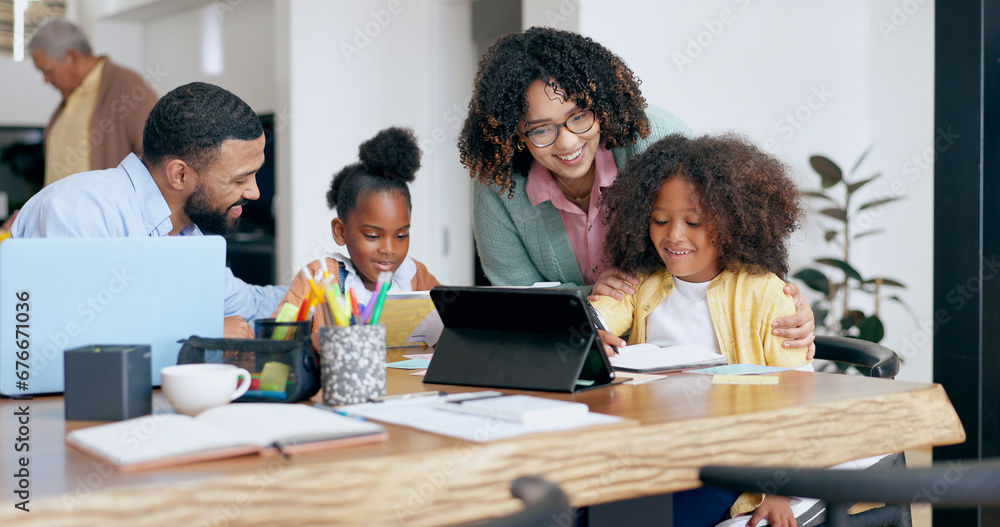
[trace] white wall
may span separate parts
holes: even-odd
[[[864,276],[881,275],[898,279],[909,287],[898,293],[914,310],[919,321],[931,320],[931,240],[933,193],[931,169],[915,169],[909,158],[929,151],[933,137],[933,3],[851,0],[834,3],[715,0],[704,2],[666,2],[651,0],[616,2],[549,0],[543,2],[523,1],[525,23],[579,30],[620,55],[641,80],[647,101],[679,115],[697,134],[739,130],[791,165],[803,189],[819,189],[818,178],[808,164],[809,155],[824,154],[848,170],[871,143],[875,148],[854,177],[865,177],[881,172],[881,178],[854,196],[860,202],[876,199],[895,188],[904,192],[907,200],[872,212],[872,227],[884,227],[888,233],[860,240],[852,248],[851,260]],[[905,356],[901,379],[931,380],[931,344],[910,315],[896,304],[884,302],[882,315],[888,332],[883,343]],[[819,224],[811,219],[793,241],[792,271],[811,264],[813,257],[838,255],[839,249],[824,242]],[[869,312],[873,307],[867,296],[856,296],[850,301]],[[892,19],[894,6],[907,5],[911,13]]]
[[[278,89],[278,112],[285,115],[286,133],[278,135],[278,260],[279,281],[288,281],[302,265],[331,251],[345,250],[334,245],[328,224],[334,214],[326,209],[325,197],[332,175],[348,164],[357,162],[358,145],[385,127],[396,125],[413,127],[425,154],[411,190],[413,204],[410,255],[427,264],[438,279],[447,283],[472,283],[472,254],[469,199],[471,182],[459,163],[455,145],[463,111],[472,86],[473,64],[470,5],[466,2],[431,0],[346,2],[280,0],[275,3],[278,40],[278,76],[288,79],[287,88]]]
[[[161,95],[181,85],[197,81],[212,83],[231,91],[243,99],[258,113],[269,113],[275,110],[275,44],[273,14],[273,2],[269,0],[242,0],[238,2],[220,2],[191,8],[147,21],[145,25],[145,64],[158,72],[159,85],[153,87]],[[203,30],[205,24],[221,24],[223,69],[220,75],[205,74],[202,69],[202,55],[204,47]]]
[[[52,113],[62,99],[57,89],[44,83],[42,74],[36,70],[30,60],[17,62],[8,57],[0,57],[0,91],[0,126],[20,126],[45,127]]]
[[[931,319],[931,261],[933,122],[933,2],[847,0],[835,3],[710,0],[706,2],[523,0],[521,13],[525,26],[540,24],[582,31],[621,55],[643,81],[643,91],[650,102],[678,114],[698,133],[737,129],[766,145],[795,169],[803,188],[816,188],[818,179],[807,165],[809,154],[823,153],[848,169],[870,143],[875,147],[858,174],[883,173],[867,190],[867,198],[902,192],[906,199],[870,216],[889,233],[857,243],[851,257],[863,274],[896,277],[909,286],[900,294],[914,310],[920,325],[895,303],[882,306],[888,332],[884,343],[904,355],[903,379],[930,380],[930,338],[920,326]],[[355,160],[359,143],[387,125],[414,126],[426,154],[414,187],[412,256],[426,263],[443,282],[471,284],[470,181],[459,163],[455,145],[475,69],[467,0],[401,0],[387,19],[389,0],[238,0],[163,2],[140,0],[80,0],[70,12],[90,33],[96,49],[141,72],[154,72],[158,93],[193,80],[213,81],[238,93],[258,111],[274,111],[278,130],[278,248],[280,281],[287,282],[300,265],[333,247],[324,196],[331,174]],[[0,59],[0,125],[44,125],[60,97],[29,64]],[[218,77],[203,76],[200,70],[201,6],[207,3],[221,13],[226,71]],[[836,250],[822,242],[818,225],[811,221],[794,241],[793,270]],[[172,12],[136,21],[136,10],[148,4]],[[786,113],[809,117],[790,129]],[[107,15],[125,6],[133,14],[108,20]],[[344,46],[353,46],[359,52],[345,57]]]

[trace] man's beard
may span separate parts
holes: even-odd
[[[186,200],[184,210],[190,220],[204,233],[227,236],[236,232],[239,224],[240,216],[232,220],[226,214],[231,207],[245,205],[249,200],[241,199],[220,213],[212,208],[208,194],[199,188]]]

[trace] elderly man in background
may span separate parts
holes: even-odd
[[[143,126],[157,99],[155,92],[137,73],[113,63],[106,57],[94,57],[88,39],[79,27],[63,19],[53,19],[39,26],[28,42],[27,49],[37,69],[43,73],[45,81],[59,90],[64,98],[53,114],[45,131],[45,186],[74,173],[114,168],[131,152],[141,156]]]

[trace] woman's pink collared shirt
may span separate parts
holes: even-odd
[[[594,185],[591,191],[589,209],[586,213],[567,199],[549,170],[536,161],[532,162],[527,179],[525,191],[533,207],[550,200],[559,212],[572,249],[586,284],[593,284],[607,267],[603,262],[604,245],[607,229],[602,222],[598,202],[602,189],[612,184],[617,176],[617,168],[610,150],[602,145],[595,155],[595,174]]]

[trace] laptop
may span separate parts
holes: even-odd
[[[437,286],[429,292],[444,326],[424,379],[424,383],[434,383],[564,392],[574,392],[611,384],[615,376],[596,330],[585,296],[580,291],[563,289],[467,287]]]
[[[160,385],[160,368],[175,364],[181,344],[177,341],[191,336],[222,337],[226,240],[217,236],[170,237],[146,238],[48,238],[8,239],[0,243],[0,395],[13,396],[62,392],[64,387],[63,351],[84,345],[150,344],[153,385]]]

